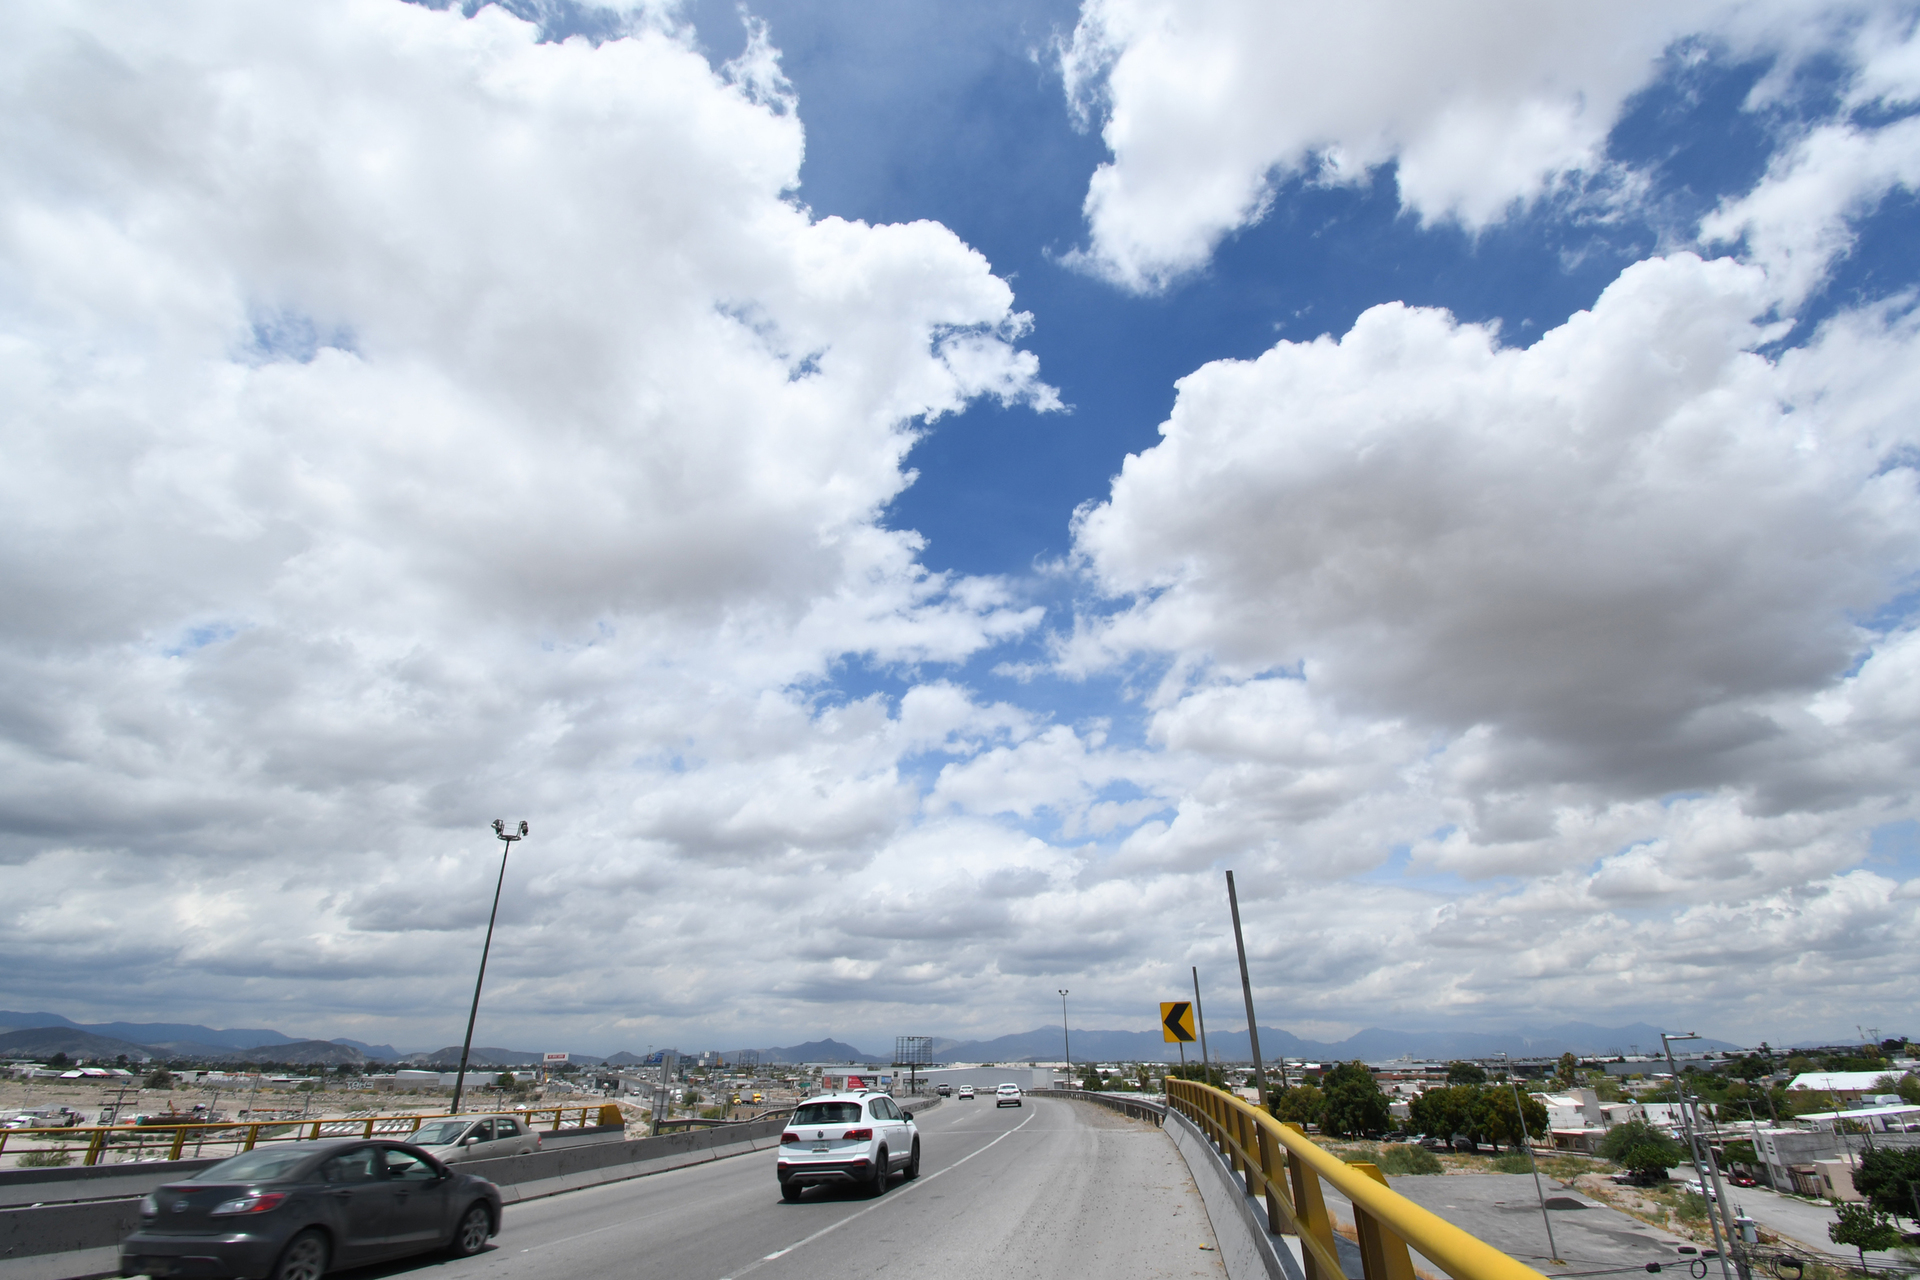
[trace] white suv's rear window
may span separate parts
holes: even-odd
[[[853,1123],[859,1121],[861,1109],[858,1103],[842,1102],[804,1104],[796,1108],[791,1123],[802,1126]]]

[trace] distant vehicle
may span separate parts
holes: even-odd
[[[975,1091],[974,1086],[961,1086],[957,1095],[959,1100],[973,1100],[975,1097]]]
[[[1021,1089],[1014,1083],[1003,1083],[995,1090],[996,1108],[1010,1105],[1017,1107],[1023,1106]]]
[[[754,1092],[751,1096],[752,1103],[755,1105],[760,1105],[764,1103],[765,1098],[763,1092]]]
[[[893,1172],[900,1169],[908,1180],[918,1177],[921,1154],[919,1137],[910,1109],[901,1109],[889,1095],[863,1092],[827,1095],[806,1100],[795,1109],[782,1134],[775,1170],[784,1200],[799,1201],[807,1186],[825,1184],[850,1185],[876,1197],[884,1192]]]
[[[938,1096],[946,1097],[952,1095],[952,1086],[948,1084],[943,1083],[936,1086],[935,1091]]]
[[[1731,1183],[1737,1187],[1746,1188],[1752,1188],[1758,1185],[1757,1180],[1750,1176],[1743,1174],[1734,1174],[1729,1176]]]
[[[212,1277],[265,1277],[269,1280],[317,1280],[327,1272],[416,1253],[445,1250],[462,1257],[478,1253],[501,1227],[502,1201],[497,1187],[486,1179],[454,1171],[411,1144],[346,1139],[277,1143],[235,1156],[184,1180],[164,1185],[140,1202],[141,1227],[120,1244],[121,1276]]]
[[[522,1117],[497,1114],[481,1116],[455,1116],[422,1124],[407,1140],[446,1163],[529,1154],[540,1150],[541,1138]]]
[[[81,1123],[82,1115],[68,1107],[50,1108],[22,1108],[0,1117],[0,1128],[9,1129],[50,1128],[68,1127]]]

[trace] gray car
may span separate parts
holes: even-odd
[[[141,1203],[141,1227],[121,1243],[121,1276],[236,1278],[240,1280],[318,1280],[326,1272],[438,1249],[463,1257],[479,1252],[500,1228],[503,1205],[497,1186],[483,1178],[452,1170],[412,1144],[355,1138],[273,1144],[238,1155],[180,1182],[163,1185]]]

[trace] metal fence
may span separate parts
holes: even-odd
[[[332,1119],[159,1123],[0,1130],[0,1155],[43,1153],[80,1157],[80,1165],[183,1159],[203,1155],[238,1154],[264,1143],[339,1137],[390,1137],[405,1140],[427,1121],[446,1118],[448,1113],[375,1115]],[[530,1127],[550,1132],[625,1122],[619,1108],[612,1103],[570,1107],[514,1108],[495,1113],[522,1117]]]
[[[1322,1184],[1327,1184],[1346,1197],[1352,1207],[1365,1280],[1415,1280],[1410,1246],[1455,1280],[1544,1280],[1541,1274],[1389,1189],[1381,1171],[1371,1163],[1345,1163],[1313,1142],[1298,1125],[1284,1124],[1239,1097],[1197,1082],[1168,1078],[1168,1106],[1190,1119],[1220,1150],[1235,1172],[1244,1176],[1248,1196],[1265,1195],[1269,1231],[1297,1235],[1301,1242],[1306,1280],[1344,1280]]]

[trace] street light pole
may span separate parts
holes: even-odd
[[[1506,1068],[1506,1073],[1516,1106],[1516,1115],[1526,1149],[1549,1245],[1550,1259],[1554,1264],[1562,1264],[1552,1232],[1551,1219],[1525,1119],[1523,1101],[1518,1089],[1508,1054],[1503,1050],[1501,1054]]]
[[[1259,1043],[1248,968],[1246,958],[1233,871],[1227,870],[1225,874],[1243,991],[1255,1080],[1260,1108],[1264,1111],[1270,1111],[1267,1087]],[[1284,1056],[1281,1063],[1284,1088]]]
[[[503,853],[481,959],[467,1028],[461,1055],[451,1110],[453,1114],[459,1114],[480,996],[508,858],[512,843],[528,835],[529,825],[524,819],[518,823],[517,829],[509,829],[504,820],[496,819],[492,825],[497,838],[503,842]]]
[[[1720,1260],[1724,1280],[1732,1280],[1727,1259],[1734,1231],[1732,1220],[1727,1208],[1727,1200],[1710,1153],[1707,1161],[1712,1170],[1710,1184],[1708,1169],[1702,1166],[1697,1128],[1690,1119],[1691,1111],[1673,1053],[1672,1042],[1701,1039],[1696,1033],[1670,1035],[1662,1031],[1661,1039],[1675,1085],[1675,1091],[1691,1159],[1704,1196],[1710,1193],[1719,1203],[1722,1215],[1726,1217],[1726,1241],[1722,1239],[1721,1224],[1714,1216],[1712,1204],[1707,1207],[1707,1216]],[[1744,1254],[1737,1260],[1742,1280],[1748,1280],[1749,1273]]]
[[[1058,994],[1062,997],[1063,1019],[1063,1049],[1066,1055],[1065,1062],[1065,1067],[1069,1088],[1073,1083],[1070,1054],[1070,1039],[1068,1029],[1066,996],[1070,993],[1068,989],[1058,989]]]

